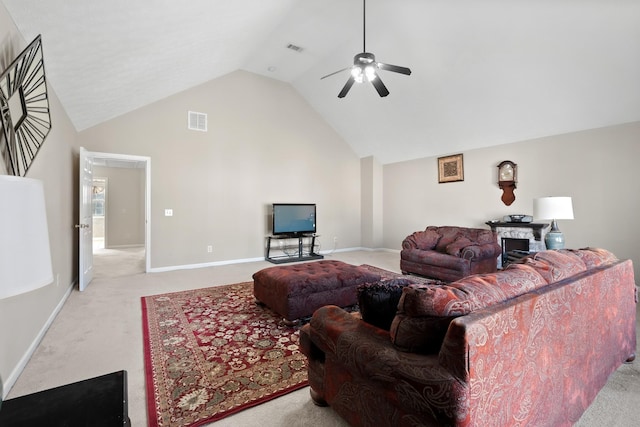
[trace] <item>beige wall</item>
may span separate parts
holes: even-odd
[[[105,237],[105,245],[109,248],[139,245],[144,245],[145,241],[144,235],[145,191],[145,170],[140,168],[100,167],[93,167],[93,178],[103,178],[107,179]]]
[[[361,204],[362,208],[361,221],[362,246],[366,248],[383,248],[383,190],[383,165],[376,160],[372,155],[365,158],[361,159],[361,175],[362,189]]]
[[[77,135],[56,96],[53,87],[49,84],[49,99],[51,112],[52,128],[26,176],[41,180],[44,185],[54,280],[53,284],[32,292],[0,301],[0,370],[0,374],[5,384],[5,393],[18,376],[39,336],[44,334],[46,326],[62,302],[73,281],[77,276],[76,261],[77,251],[75,243],[74,214],[77,210],[75,204],[77,166],[74,164],[71,147]],[[0,2],[0,68],[4,70],[9,64],[28,44],[18,32],[4,6]],[[7,173],[4,161],[0,158],[0,173]],[[46,67],[47,53],[45,41],[43,50]]]
[[[81,132],[78,144],[92,151],[149,156],[151,161],[151,269],[157,269],[264,257],[264,238],[269,232],[268,211],[272,202],[313,202],[318,204],[318,229],[322,249],[332,248],[334,236],[338,237],[338,248],[360,247],[360,161],[351,149],[296,92],[290,85],[242,71],[238,71]],[[208,133],[187,130],[187,111],[208,113]],[[164,217],[166,208],[173,209],[173,217]],[[209,245],[213,246],[213,253],[206,252]]]
[[[565,233],[566,246],[574,248],[588,246],[601,247],[612,251],[620,258],[630,258],[634,262],[636,276],[640,277],[640,222],[636,219],[640,208],[637,170],[640,157],[640,122],[550,137],[483,149],[464,152],[464,182],[438,184],[437,158],[428,158],[386,165],[384,169],[384,247],[400,249],[402,240],[413,231],[424,229],[428,225],[458,225],[487,227],[484,222],[491,219],[498,219],[507,214],[533,214],[533,198],[545,196],[572,196],[575,220],[558,221],[559,228]],[[518,181],[515,202],[507,208],[500,199],[502,193],[497,184],[497,165],[503,160],[511,160],[518,164]]]

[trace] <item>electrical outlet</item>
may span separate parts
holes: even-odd
[[[173,216],[173,210],[171,209],[165,209],[165,216]]]
[[[336,236],[334,236],[333,241],[335,243],[339,242],[338,241],[338,237]]]
[[[212,253],[213,250],[212,245],[208,245],[207,247],[207,251],[208,253]]]

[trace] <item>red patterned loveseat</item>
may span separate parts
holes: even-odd
[[[301,329],[301,349],[309,358],[308,371],[312,397],[316,403],[329,405],[353,426],[572,426],[591,403],[610,375],[624,362],[635,359],[637,294],[631,260],[620,261],[603,249],[584,249],[539,252],[497,273],[470,276],[448,285],[413,284],[404,288],[390,332],[377,328],[334,306],[327,306],[315,311],[311,321]]]
[[[417,231],[406,237],[402,244],[400,266],[402,273],[411,273],[447,281],[453,281],[472,274],[496,272],[497,266],[497,259],[501,253],[501,246],[497,244],[495,232],[485,229],[450,226],[429,226],[423,231]]]

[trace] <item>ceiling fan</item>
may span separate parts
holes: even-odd
[[[320,79],[326,78],[351,68],[351,75],[343,88],[338,95],[339,98],[344,98],[347,94],[355,82],[361,83],[365,81],[371,82],[380,96],[385,97],[390,93],[378,75],[378,70],[385,70],[407,75],[412,74],[409,68],[377,62],[374,54],[366,51],[366,0],[363,0],[363,52],[354,56],[354,63],[352,67],[347,67],[324,76]]]

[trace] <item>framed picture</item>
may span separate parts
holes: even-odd
[[[464,181],[463,158],[463,154],[452,155],[438,158],[438,177],[439,183],[444,183],[460,181]]]

